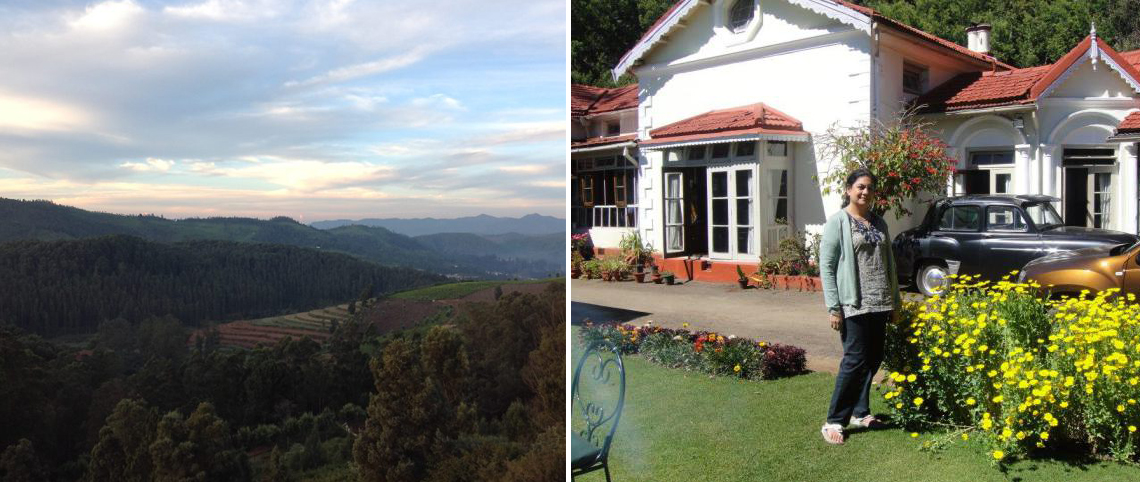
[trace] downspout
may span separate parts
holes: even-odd
[[[880,38],[879,29],[879,24],[872,16],[871,23],[871,48],[870,69],[871,103],[870,116],[872,122],[878,121],[878,90],[877,86],[878,80],[878,69],[879,43]]]

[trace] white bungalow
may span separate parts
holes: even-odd
[[[623,147],[621,152],[635,156],[636,179],[623,185],[636,187],[624,206],[637,206],[626,226],[577,223],[577,229],[590,229],[597,248],[615,247],[622,233],[638,230],[665,259],[661,262],[695,279],[734,280],[736,263],[754,263],[793,230],[815,231],[841,204],[838,196],[823,196],[816,179],[833,165],[818,140],[833,125],[852,127],[894,118],[910,102],[927,104],[922,113],[938,126],[962,169],[947,193],[1045,193],[1063,198],[1059,208],[1068,223],[1137,232],[1137,176],[1135,143],[1140,136],[1140,116],[1121,126],[1121,121],[1138,109],[1140,51],[1117,53],[1092,34],[1054,65],[1016,69],[988,55],[988,26],[969,28],[970,48],[959,46],[843,0],[681,0],[662,16],[624,56],[614,70],[615,77],[631,71],[637,74],[636,145]],[[572,147],[573,173],[581,175],[589,139],[579,134],[581,140]],[[584,210],[583,200],[597,194],[576,183],[573,208]],[[918,218],[898,220],[887,216],[893,232],[910,227]]]

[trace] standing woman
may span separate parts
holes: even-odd
[[[839,331],[844,350],[844,356],[840,365],[826,423],[821,430],[824,439],[831,444],[844,444],[843,428],[849,424],[861,427],[874,427],[882,424],[870,411],[869,396],[872,380],[883,359],[885,323],[896,320],[900,299],[890,235],[885,221],[870,210],[875,200],[877,178],[867,169],[856,169],[846,178],[842,210],[829,218],[823,230],[819,262],[825,300],[831,328]]]

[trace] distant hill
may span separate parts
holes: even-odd
[[[173,220],[147,215],[128,216],[87,211],[46,201],[24,201],[0,198],[0,242],[23,240],[67,240],[109,235],[130,235],[153,241],[168,243],[198,240],[210,240],[282,244],[345,253],[384,265],[409,267],[457,277],[476,278],[543,278],[551,275],[550,271],[536,270],[532,263],[521,258],[516,262],[464,254],[457,256],[443,254],[406,235],[396,233],[382,227],[348,225],[332,229],[319,229],[299,223],[289,217],[278,217],[268,220],[248,218],[196,218]]]
[[[565,219],[535,214],[529,214],[520,218],[498,217],[483,215],[450,219],[422,218],[401,219],[397,218],[350,220],[336,220],[315,222],[310,225],[319,229],[329,229],[353,224],[367,226],[382,227],[398,233],[410,236],[418,236],[443,233],[499,234],[510,233],[533,235],[565,233]]]
[[[132,236],[117,235],[64,241],[22,241],[0,244],[0,324],[11,323],[33,332],[51,335],[94,331],[101,322],[119,317],[132,321],[170,314],[189,324],[273,315],[316,308],[355,299],[369,285],[379,294],[440,283],[447,278],[412,269],[384,267],[351,256],[291,246],[225,241],[191,241],[168,244],[148,241]]]

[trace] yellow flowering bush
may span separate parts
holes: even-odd
[[[1140,436],[1133,427],[1140,424],[1140,339],[1140,308],[1132,294],[1122,295],[1115,290],[1052,301],[1038,295],[1046,292],[1035,283],[987,282],[961,276],[940,296],[905,304],[901,323],[888,327],[886,367],[890,381],[879,388],[897,420],[909,428],[951,427],[961,434],[973,432],[990,442],[995,462],[1042,447],[1080,445],[1121,460],[1133,459]]]

